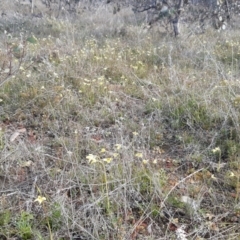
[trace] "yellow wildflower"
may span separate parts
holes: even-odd
[[[217,147],[211,151],[214,153],[217,153],[221,152],[221,149],[218,147]]]
[[[106,151],[105,147],[104,149],[103,147],[100,152],[101,153],[105,153]]]
[[[153,161],[153,164],[157,164],[157,160],[155,158]]]
[[[98,158],[96,155],[90,154],[85,158],[87,158],[90,164],[95,163],[97,162],[97,158]]]
[[[145,165],[148,164],[149,160],[144,159],[143,161],[142,159],[142,163]]]
[[[114,159],[111,158],[104,158],[103,161],[109,163]]]
[[[135,156],[139,158],[142,158],[143,156],[143,154],[141,153],[136,153]]]
[[[37,199],[34,200],[34,202],[39,202],[37,203],[42,204],[42,202],[46,201],[46,198],[42,196],[38,196]]]
[[[120,144],[115,144],[116,149],[119,150],[121,149],[122,145]]]

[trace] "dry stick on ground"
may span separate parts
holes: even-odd
[[[169,195],[173,192],[175,188],[186,180],[190,178],[197,173],[202,171],[206,168],[202,168],[198,170],[186,177],[181,180],[176,184],[175,185],[167,194],[163,200],[161,204],[161,208],[163,208],[167,199],[168,199]]]
[[[186,180],[190,178],[197,173],[202,171],[207,168],[202,168],[198,170],[188,176],[184,178],[176,184],[175,185],[168,193],[162,202],[160,208],[161,209],[163,208],[165,204],[164,204],[169,196],[174,190],[175,188]],[[144,212],[144,213],[143,213],[141,218],[137,221],[133,227],[133,229],[131,233],[132,235],[136,229],[137,226],[141,223],[148,217],[150,216],[150,214],[154,211],[150,211],[150,213],[148,213],[148,214],[144,216],[144,215],[146,212],[146,208]],[[153,196],[152,198],[148,204],[149,207],[153,199]]]

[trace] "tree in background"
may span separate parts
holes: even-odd
[[[189,23],[198,22],[200,27],[203,28],[210,21],[216,29],[225,28],[227,23],[230,22],[233,16],[239,14],[240,0],[173,0],[128,0],[120,1],[112,0],[108,0],[105,2],[114,4],[114,13],[119,12],[122,6],[131,5],[133,10],[136,14],[144,12],[148,13],[147,14],[147,23],[150,27],[157,23],[164,25],[171,25],[175,36],[177,36],[180,34],[179,25],[180,21],[185,23]]]

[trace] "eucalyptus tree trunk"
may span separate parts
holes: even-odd
[[[183,10],[183,0],[179,0],[179,2],[177,6],[176,12],[176,16],[173,18],[172,23],[175,36],[176,37],[180,34],[179,23],[181,13]]]
[[[34,4],[35,0],[31,0],[31,14],[35,13],[34,12]]]

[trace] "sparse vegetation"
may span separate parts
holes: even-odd
[[[94,12],[84,11],[72,21],[73,16],[65,14],[63,18],[45,17],[32,20],[27,16],[21,16],[18,21],[5,15],[0,21],[0,191],[0,239],[125,239],[239,239],[240,201],[240,154],[239,124],[240,120],[239,55],[239,30],[229,28],[221,33],[210,28],[202,35],[188,34],[189,29],[184,26],[182,37],[174,38],[156,27],[146,32],[130,10],[126,8],[113,15],[106,6],[101,6]]]

